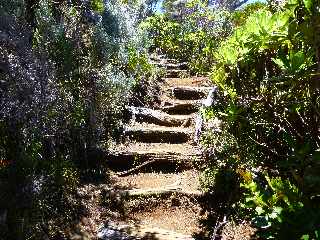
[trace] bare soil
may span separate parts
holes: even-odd
[[[141,189],[160,188],[164,188],[175,187],[183,190],[187,192],[195,192],[201,190],[199,180],[199,173],[194,170],[190,170],[177,173],[140,173],[121,178],[114,176],[112,181],[118,182],[121,188],[130,189]]]
[[[170,204],[161,203],[159,206],[145,211],[141,212],[132,213],[131,216],[142,225],[146,225],[151,228],[151,227],[155,227],[189,235],[191,235],[200,232],[199,220],[201,209],[199,206],[195,205],[186,207],[182,206],[170,206]]]
[[[165,81],[166,85],[172,87],[181,85],[182,86],[195,86],[193,87],[202,86],[210,86],[210,79],[207,77],[191,77],[189,78],[166,78]]]
[[[192,145],[187,143],[182,144],[178,144],[158,143],[150,143],[132,142],[128,142],[123,144],[118,144],[115,149],[119,151],[125,151],[123,150],[130,151],[142,151],[140,152],[146,151],[155,153],[160,152],[158,153],[169,152],[174,152],[180,154],[185,154],[194,152],[198,151],[196,147]]]

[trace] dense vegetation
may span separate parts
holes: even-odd
[[[0,233],[0,239],[65,239],[64,232],[71,227],[80,209],[76,193],[79,182],[88,178],[105,178],[106,171],[102,158],[110,140],[118,137],[124,118],[124,107],[129,101],[150,102],[154,97],[146,88],[155,84],[156,70],[149,62],[148,54],[157,52],[187,63],[192,74],[207,74],[218,88],[220,94],[211,107],[203,109],[201,113],[207,124],[200,141],[209,157],[202,178],[203,187],[210,193],[208,199],[217,203],[212,212],[226,216],[234,221],[249,220],[258,230],[258,239],[320,239],[320,233],[320,46],[320,4],[315,0],[290,0],[283,2],[271,1],[267,4],[257,3],[240,7],[245,1],[182,1],[178,7],[171,0],[164,1],[164,12],[153,14],[154,1],[108,1],[98,0],[84,1],[16,0],[12,1],[0,0],[0,227],[2,227],[1,216],[7,215],[7,225]],[[221,121],[219,129],[213,123]]]
[[[98,176],[105,172],[99,160],[111,136],[114,136],[121,125],[123,107],[129,100],[131,89],[153,76],[153,69],[147,59],[147,44],[144,32],[138,30],[137,26],[148,12],[148,6],[144,3],[131,5],[116,1],[105,3],[101,0],[89,1],[51,1],[47,0],[31,1],[18,0],[14,1],[0,1],[0,30],[1,34],[0,87],[0,200],[1,216],[7,216],[8,224],[4,230],[1,224],[0,239],[41,239],[45,236],[63,238],[62,231],[71,225],[78,210],[78,200],[74,194],[79,180],[85,177],[85,173]]]
[[[292,0],[275,9],[264,8],[251,15],[244,24],[238,27],[227,41],[223,42],[214,54],[216,63],[211,73],[212,81],[218,85],[223,95],[223,101],[204,112],[207,118],[218,118],[224,122],[221,132],[209,130],[203,140],[214,150],[212,166],[205,173],[210,180],[209,186],[219,188],[217,178],[222,178],[224,183],[230,182],[228,191],[232,192],[228,203],[228,208],[233,208],[233,213],[239,217],[249,217],[260,230],[260,238],[291,239],[319,239],[320,209],[319,201],[320,147],[319,133],[320,129],[319,68],[319,6],[316,1],[298,1]]]
[[[234,28],[244,22],[248,15],[258,9],[265,5],[261,3],[255,3],[248,6],[241,10],[229,11],[230,4],[235,4],[236,1],[222,3],[215,9],[213,5],[203,1],[193,0],[182,4],[179,8],[179,12],[173,10],[176,6],[171,7],[170,2],[165,1],[165,5],[166,11],[162,13],[158,13],[150,17],[143,23],[143,27],[147,29],[152,40],[151,51],[156,51],[181,61],[188,63],[190,71],[194,74],[207,74],[215,63],[216,59],[213,54],[217,49],[220,43],[226,39],[232,32]]]

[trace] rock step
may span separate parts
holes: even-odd
[[[107,226],[101,227],[99,231],[97,236],[99,240],[136,240],[140,239],[159,240],[195,240],[191,235],[187,235],[180,233],[168,230],[153,226],[146,226],[139,224],[124,224],[122,225],[109,222]]]
[[[168,58],[164,55],[151,55],[150,58],[151,62],[156,63],[154,62],[159,63],[177,63],[179,62],[175,59]]]
[[[142,143],[138,142],[136,143],[131,143],[119,144],[114,147],[111,151],[115,152],[118,151],[123,152],[121,151],[136,152],[140,152],[161,153],[166,153],[175,154],[179,155],[189,153],[187,154],[192,154],[201,155],[201,153],[198,149],[198,148],[190,144],[185,143],[181,144],[159,143]]]
[[[190,169],[194,168],[194,165],[201,161],[201,154],[197,153],[179,153],[174,151],[170,152],[153,152],[150,150],[125,150],[123,151],[111,151],[107,154],[106,161],[110,168],[116,171],[126,171],[130,174],[140,172],[161,171],[168,172],[172,172],[181,171],[186,169]]]
[[[175,127],[184,126],[188,126],[191,124],[193,117],[192,115],[170,115],[160,110],[154,110],[149,108],[137,107],[135,107],[131,106],[127,108],[131,114],[133,119],[138,122],[143,123],[147,123],[156,124],[162,126]]]
[[[165,112],[171,115],[187,114],[191,114],[197,112],[198,112],[199,109],[201,105],[201,101],[197,100],[172,100],[169,102],[165,102],[161,103],[164,105],[160,108],[163,112]]]
[[[170,87],[181,86],[188,86],[193,87],[206,86],[213,83],[210,83],[210,81],[209,77],[197,77],[193,76],[195,77],[185,78],[165,78],[163,79],[166,84]]]
[[[184,143],[190,141],[194,132],[192,129],[185,128],[179,127],[163,127],[151,124],[146,126],[144,125],[129,126],[125,127],[124,132],[124,136],[126,136],[133,140],[140,142],[145,142],[152,143],[150,142],[165,143]]]
[[[107,192],[108,196],[112,195],[115,196],[119,196],[123,198],[129,199],[134,198],[149,198],[151,197],[166,198],[172,195],[187,196],[185,197],[199,198],[204,196],[203,192],[199,191],[189,191],[183,190],[177,186],[175,187],[159,188],[141,189],[121,190],[117,190],[119,191],[112,190],[109,192]]]
[[[166,61],[161,61],[159,62],[153,62],[153,64],[159,67],[164,68],[168,70],[176,69],[177,70],[187,70],[188,68],[188,64],[186,62],[178,63],[174,63]]]
[[[166,75],[164,75],[168,78],[175,78],[188,75],[188,70],[174,69],[169,69],[166,71]]]
[[[101,197],[102,201],[106,201],[111,206],[121,209],[125,209],[125,212],[121,211],[111,215],[111,221],[104,225],[107,229],[113,228],[112,229],[120,231],[134,237],[133,239],[190,239],[186,237],[199,233],[200,233],[200,222],[207,213],[202,211],[200,203],[203,199],[197,197],[174,194],[162,196],[151,195],[147,197],[128,197],[121,194],[121,190],[119,192],[112,190],[114,191],[104,191]],[[148,229],[147,232],[151,235],[145,235],[146,231],[141,231],[142,234],[137,234],[142,229]],[[164,236],[159,233],[165,232]],[[178,237],[177,233],[178,233],[182,238]]]
[[[175,87],[170,87],[167,91],[171,96],[181,100],[197,100],[201,99],[206,98],[207,95],[212,88],[213,87],[201,87],[181,86],[177,86]]]
[[[117,182],[119,186],[119,189],[138,189],[142,190],[157,189],[163,189],[168,190],[177,189],[183,192],[188,193],[201,193],[200,189],[201,189],[200,179],[199,172],[193,169],[191,170],[185,170],[178,172],[171,173],[151,172],[148,173],[142,172],[137,173],[124,176],[121,173],[111,174],[112,181]]]

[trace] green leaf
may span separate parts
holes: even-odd
[[[304,2],[305,7],[311,15],[312,11],[313,5],[313,0],[303,0],[303,4]]]
[[[256,211],[258,215],[261,215],[265,212],[262,207],[258,206],[255,208],[255,212]]]
[[[272,60],[280,69],[284,71],[284,70],[288,69],[287,68],[284,62],[280,59],[278,59],[272,58]]]
[[[92,9],[97,12],[101,13],[103,12],[105,8],[104,5],[104,1],[102,0],[92,0],[91,3]]]
[[[305,56],[303,52],[301,51],[300,51],[296,53],[290,53],[291,66],[291,70],[292,72],[296,72],[297,71],[302,69],[300,68],[302,68],[305,61]]]
[[[281,213],[283,209],[280,207],[274,207],[272,213],[268,216],[272,219],[274,219],[278,218],[279,221],[279,216]],[[281,222],[282,221],[280,217],[280,221],[278,222]]]

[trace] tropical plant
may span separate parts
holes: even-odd
[[[318,73],[319,58],[317,53],[319,49],[319,39],[316,35],[319,31],[317,23],[319,16],[316,2],[311,1],[290,1],[277,11],[265,9],[261,9],[254,13],[246,20],[245,24],[236,29],[232,36],[219,47],[215,54],[216,64],[213,68],[211,76],[214,83],[218,85],[222,93],[227,99],[222,109],[220,105],[212,114],[225,122],[224,130],[235,138],[237,148],[228,154],[237,156],[236,169],[243,174],[244,197],[254,219],[263,219],[268,226],[260,226],[260,236],[287,239],[298,239],[305,233],[312,237],[319,228],[319,218],[317,214],[311,215],[307,222],[303,223],[297,219],[308,215],[319,207],[316,198],[318,191],[314,188],[320,184],[316,176],[319,172],[319,127],[320,123],[319,113],[320,105],[319,96]]]

